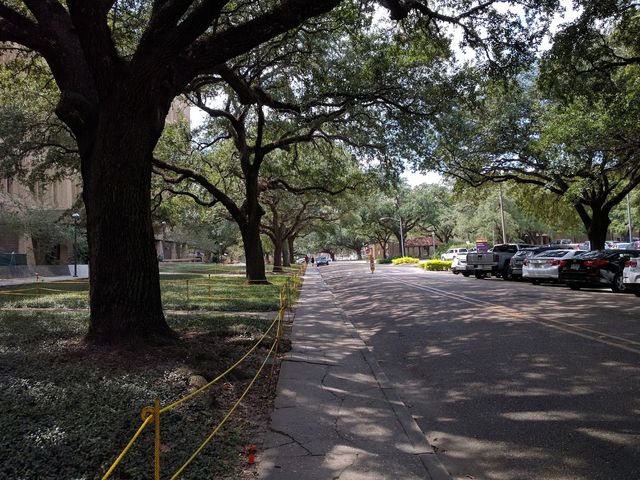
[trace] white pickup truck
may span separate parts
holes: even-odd
[[[530,248],[532,245],[524,244],[498,244],[486,253],[469,253],[467,256],[467,265],[466,269],[468,273],[474,275],[480,279],[491,275],[500,276],[508,272],[510,259],[520,250],[526,248]]]

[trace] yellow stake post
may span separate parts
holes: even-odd
[[[155,399],[153,412],[154,420],[155,437],[154,446],[154,480],[160,480],[160,448],[161,444],[160,431],[160,407],[159,400]]]

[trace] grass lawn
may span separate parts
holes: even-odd
[[[290,279],[290,275],[273,275],[269,277],[270,285],[248,285],[243,277],[191,273],[187,274],[161,276],[163,307],[169,310],[207,310],[230,311],[273,311],[279,309],[279,289]],[[31,284],[0,287],[0,307],[11,308],[89,308],[88,282],[57,282],[53,283],[41,282],[37,284]]]
[[[245,266],[241,265],[210,264],[202,263],[182,263],[160,262],[159,264],[161,273],[173,274],[178,273],[212,274],[245,275]],[[283,267],[283,273],[289,273],[298,271],[303,267],[300,265],[293,265],[290,267]],[[271,270],[272,266],[268,265],[266,266],[268,274]]]
[[[211,380],[246,352],[271,322],[265,319],[198,313],[168,317],[168,321],[181,335],[180,341],[167,346],[116,351],[86,347],[81,339],[88,327],[88,312],[37,312],[25,311],[0,311],[0,400],[0,478],[29,480],[62,479],[99,479],[140,424],[140,410],[158,397],[164,406],[191,391],[190,380],[197,374]],[[270,345],[270,340],[234,372],[196,399],[162,416],[162,478],[167,478],[184,462],[222,417],[252,377]],[[246,444],[255,442],[255,429],[268,413],[274,389],[264,374],[217,438],[186,471],[181,478],[198,479],[214,478],[240,479],[246,459],[243,449]],[[147,428],[112,478],[137,480],[151,478],[153,429]]]
[[[241,265],[235,265],[213,264],[189,262],[185,263],[159,262],[159,264],[161,273],[186,273],[209,274],[230,274],[245,275],[245,266]]]

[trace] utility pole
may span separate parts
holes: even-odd
[[[403,226],[402,218],[403,217],[399,216],[400,236],[400,240],[401,254],[403,258],[405,255],[404,241]]]
[[[628,223],[629,237],[629,243],[633,243],[633,238],[632,231],[633,231],[632,227],[631,212],[630,199],[629,192],[626,196],[627,204]]]

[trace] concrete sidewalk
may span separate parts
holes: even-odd
[[[292,349],[282,363],[271,427],[265,438],[264,451],[258,453],[260,478],[283,480],[327,480],[416,479],[447,480],[451,478],[438,459],[406,407],[399,399],[373,356],[324,283],[316,267],[307,270],[293,328]]]

